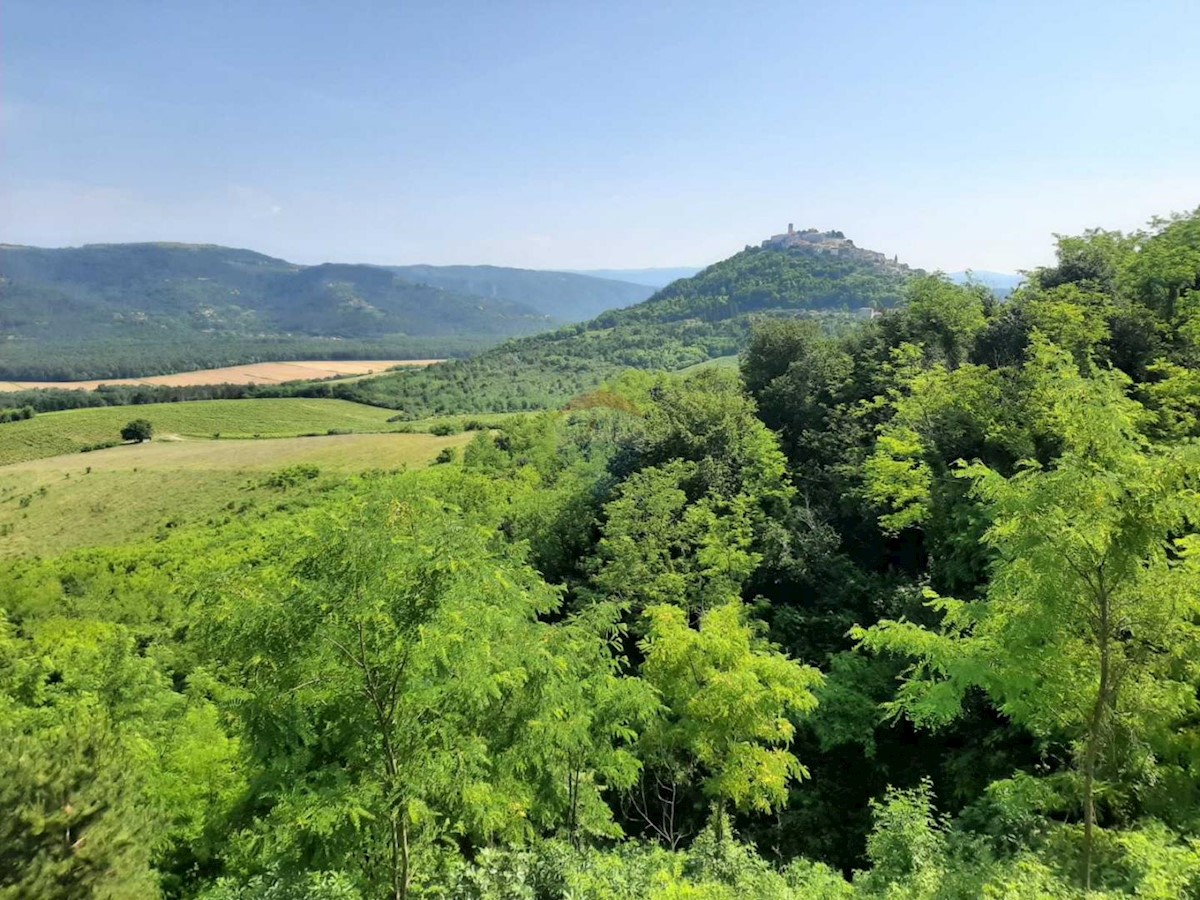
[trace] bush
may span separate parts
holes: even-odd
[[[457,452],[455,448],[451,447],[447,447],[442,449],[434,460],[435,464],[443,464],[452,463],[457,457]]]
[[[429,427],[428,433],[438,436],[448,436],[460,433],[461,429],[455,424],[451,422],[438,422]]]
[[[5,409],[0,410],[0,423],[13,422],[27,420],[34,417],[35,411],[33,407],[28,405],[19,408]]]
[[[321,471],[317,466],[309,464],[299,464],[279,470],[266,477],[262,482],[264,486],[279,489],[286,489],[297,485],[307,480],[315,479]]]

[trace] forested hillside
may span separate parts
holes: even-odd
[[[346,398],[393,407],[413,417],[452,412],[490,412],[545,408],[559,405],[626,368],[677,369],[736,352],[745,344],[755,317],[819,315],[833,331],[854,321],[855,311],[866,306],[885,310],[900,301],[907,274],[892,268],[794,250],[749,248],[691,277],[676,281],[637,306],[606,312],[590,322],[507,343],[470,359],[436,366],[418,373],[390,375],[344,389]]]
[[[890,314],[833,336],[805,317],[755,319],[737,370],[707,368],[689,376],[629,371],[559,411],[507,418],[476,434],[458,460],[407,473],[371,473],[287,500],[308,477],[292,471],[266,481],[280,502],[132,546],[9,561],[0,570],[0,897],[395,898],[654,898],[1200,898],[1200,211],[1131,235],[1101,231],[1059,240],[1057,265],[1036,271],[1009,302],[938,278],[912,278]]]
[[[485,267],[387,267],[335,264],[300,266],[249,251],[208,245],[126,244],[59,249],[0,246],[0,378],[59,380],[133,376],[289,357],[337,358],[356,355],[429,357],[462,354],[513,335],[528,334],[644,299],[651,291],[640,286],[568,274]]]

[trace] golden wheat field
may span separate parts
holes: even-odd
[[[102,384],[151,385],[180,387],[223,384],[278,384],[294,381],[352,377],[379,374],[391,368],[402,366],[422,367],[441,361],[436,359],[414,360],[305,360],[249,364],[146,377],[64,382],[40,381],[0,381],[0,393],[39,388],[94,390]]]

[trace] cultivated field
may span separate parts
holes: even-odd
[[[118,440],[121,427],[134,418],[145,418],[154,426],[155,442],[194,438],[286,437],[338,430],[360,432],[378,432],[396,430],[387,421],[392,411],[341,400],[294,398],[266,398],[242,400],[215,400],[82,409],[40,414],[29,420],[0,424],[0,466],[80,451],[84,447]]]
[[[167,533],[172,528],[218,521],[224,518],[265,515],[285,505],[303,504],[355,473],[373,469],[389,470],[429,464],[445,447],[460,447],[473,437],[469,433],[442,437],[425,434],[358,434],[246,441],[177,441],[124,446],[82,454],[76,453],[0,467],[0,558],[26,554],[52,555],[76,548],[120,544]],[[298,465],[318,468],[314,478],[312,470],[286,481],[270,476]]]
[[[422,360],[368,360],[364,361],[310,360],[261,363],[210,369],[141,378],[124,378],[90,381],[52,382],[0,381],[0,393],[36,388],[48,388],[93,390],[102,384],[189,386],[224,384],[278,384],[292,381],[355,377],[381,373],[391,368],[402,366],[427,366],[441,360],[426,359]]]

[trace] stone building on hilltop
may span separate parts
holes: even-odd
[[[909,267],[895,259],[889,260],[883,253],[858,247],[840,231],[833,230],[821,232],[814,228],[796,231],[793,223],[789,223],[787,231],[781,234],[774,235],[761,243],[762,248],[779,250],[796,249],[805,252],[855,260],[885,268],[907,271]]]

